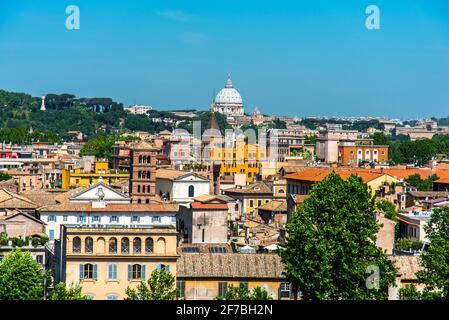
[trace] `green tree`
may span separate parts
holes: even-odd
[[[11,177],[9,174],[7,174],[0,172],[0,181],[3,181],[12,179],[12,175]]]
[[[5,256],[1,262],[0,260],[0,300],[39,300],[43,298],[44,290],[44,275],[39,264],[34,260],[29,252],[23,252],[19,250],[14,250]]]
[[[88,155],[92,155],[98,158],[102,158],[111,159],[112,155],[112,147],[115,142],[114,136],[104,135],[98,135],[91,139],[85,144],[80,152],[82,156]]]
[[[360,177],[352,176],[345,180],[335,173],[331,173],[323,180],[314,186],[305,202],[292,213],[291,221],[287,226],[288,237],[286,249],[280,252],[287,278],[294,287],[300,289],[303,298],[307,300],[316,299],[388,299],[387,288],[395,283],[396,271],[392,263],[380,248],[376,247],[376,234],[380,227],[375,218],[374,200],[367,185],[363,183]],[[376,268],[379,272],[379,278],[372,275]],[[370,282],[375,279],[379,282]]]
[[[219,300],[272,300],[272,298],[264,288],[260,287],[255,287],[250,291],[247,287],[241,284],[237,287],[231,285],[228,287],[224,296],[217,296],[216,299]]]
[[[175,285],[175,279],[173,275],[169,272],[162,269],[160,270],[155,269],[152,273],[150,278],[147,283],[142,280],[135,290],[134,288],[127,287],[126,292],[127,297],[126,300],[173,300],[177,298],[178,291]]]
[[[78,284],[73,284],[73,283],[68,287],[66,287],[66,284],[62,282],[59,282],[50,293],[49,296],[49,300],[90,300],[82,294],[82,287]]]
[[[429,220],[424,229],[430,244],[427,250],[423,252],[420,258],[420,263],[423,269],[417,272],[416,274],[418,282],[423,283],[427,291],[431,292],[445,300],[449,299],[449,207],[444,207],[433,210]]]
[[[433,183],[434,181],[438,180],[438,176],[434,174],[430,175],[427,179],[421,179],[421,176],[418,174],[412,174],[404,180],[412,186],[416,187],[418,191],[429,191],[433,190]]]
[[[387,200],[383,199],[376,204],[376,206],[378,209],[383,211],[386,218],[393,220],[396,219],[396,209],[395,205],[391,202]]]
[[[382,132],[375,132],[372,136],[373,140],[373,144],[376,145],[389,145],[390,143],[390,141],[388,137]]]

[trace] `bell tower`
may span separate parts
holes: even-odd
[[[150,203],[151,200],[155,198],[156,190],[156,169],[157,161],[156,157],[159,151],[159,149],[144,141],[142,141],[131,148],[130,157],[130,185],[129,190],[132,203]]]

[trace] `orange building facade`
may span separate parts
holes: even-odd
[[[352,166],[356,167],[362,163],[384,163],[388,162],[388,146],[372,145],[340,145],[338,148],[338,163],[343,166]]]

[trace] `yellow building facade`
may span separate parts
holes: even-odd
[[[256,145],[247,144],[243,141],[237,141],[236,146],[231,148],[221,147],[213,147],[211,150],[211,158],[216,164],[218,160],[221,164],[220,173],[221,176],[233,176],[236,174],[245,174],[247,183],[252,183],[259,173],[262,166],[261,163],[266,160],[266,150],[260,148]]]
[[[109,169],[109,165],[107,160],[97,160],[94,165],[94,172],[88,173],[83,173],[80,168],[75,169],[71,170],[66,169],[62,169],[61,176],[61,188],[66,189],[70,188],[87,187],[100,181],[100,178],[104,183],[110,184],[130,179],[129,178],[129,173],[113,172]]]
[[[154,269],[164,269],[176,276],[176,262],[179,256],[176,251],[177,241],[177,233],[175,228],[145,228],[141,227],[131,228],[102,228],[80,227],[67,227],[64,232],[62,249],[64,253],[62,272],[62,280],[68,284],[73,283],[79,283],[82,287],[83,294],[95,300],[121,300],[127,297],[125,293],[128,286],[134,288],[142,281],[148,281]]]

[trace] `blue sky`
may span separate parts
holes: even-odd
[[[67,92],[86,97],[101,96],[111,97],[126,104],[148,104],[158,109],[196,108],[205,110],[209,107],[213,94],[223,87],[229,71],[244,100],[246,112],[251,112],[256,105],[264,113],[295,116],[328,115],[381,116],[408,118],[449,115],[449,1],[445,0],[238,0],[138,0],[118,1],[96,0],[0,0],[0,88],[36,95]],[[381,15],[381,30],[365,29],[365,8],[370,4],[378,5]],[[65,27],[67,5],[77,5],[81,12],[81,30],[69,31]]]

